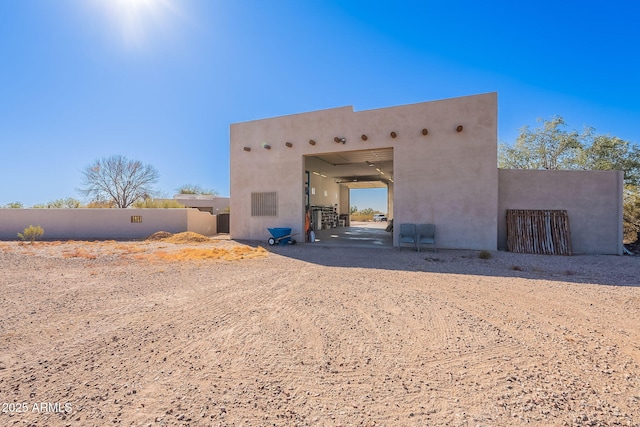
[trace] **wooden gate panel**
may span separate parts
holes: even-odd
[[[217,233],[229,233],[230,225],[229,227],[230,221],[230,214],[228,213],[223,213],[216,215],[216,219]]]
[[[571,255],[572,251],[568,214],[566,210],[507,210],[506,218],[507,224],[507,247],[510,252],[537,254],[564,255]]]

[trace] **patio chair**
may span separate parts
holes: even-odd
[[[403,223],[405,224],[400,224],[399,242],[401,248],[402,243],[412,243],[416,246],[416,228],[415,224]]]
[[[417,239],[416,244],[418,252],[421,248],[421,244],[433,244],[434,252],[437,252],[435,233],[436,227],[434,224],[419,224],[417,232]]]

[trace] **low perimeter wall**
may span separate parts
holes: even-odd
[[[207,212],[201,212],[196,209],[98,209],[80,208],[78,209],[0,209],[0,240],[17,240],[17,234],[30,225],[41,226],[44,230],[43,240],[69,240],[116,239],[121,240],[145,238],[158,231],[165,231],[173,233],[190,231],[205,235],[211,235],[216,234],[216,217]]]
[[[499,170],[498,242],[498,249],[506,249],[506,209],[566,210],[568,214],[573,253],[596,254],[615,254],[622,255],[623,243],[623,219],[622,214],[623,198],[623,172],[613,171]]]

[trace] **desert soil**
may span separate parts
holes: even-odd
[[[640,426],[640,257],[596,256],[551,257],[492,252],[489,260],[480,259],[476,251],[415,252],[410,250],[326,248],[307,244],[258,250],[233,241],[216,241],[194,244],[158,242],[37,242],[34,246],[10,242],[0,243],[0,426],[103,426],[108,425],[275,426],[498,426],[531,425]],[[195,260],[199,253],[184,250],[240,249],[233,257]]]

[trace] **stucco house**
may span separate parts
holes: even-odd
[[[388,190],[388,215],[396,223],[432,223],[437,225],[438,247],[456,249],[482,249],[493,250],[506,248],[506,209],[562,209],[568,212],[574,253],[622,254],[622,171],[560,171],[498,170],[497,165],[497,93],[476,95],[365,111],[354,111],[351,106],[232,124],[230,130],[231,210],[232,214],[230,234],[233,239],[266,240],[269,236],[267,227],[291,227],[294,233],[304,234],[306,213],[309,208],[319,212],[317,221],[322,221],[322,211],[341,217],[348,215],[350,189],[382,187]],[[393,246],[398,246],[398,227],[394,228]]]
[[[175,194],[172,200],[173,200],[189,208],[195,208],[201,211],[210,213],[215,215],[229,211],[230,201],[228,197],[221,197],[212,195],[192,194]]]

